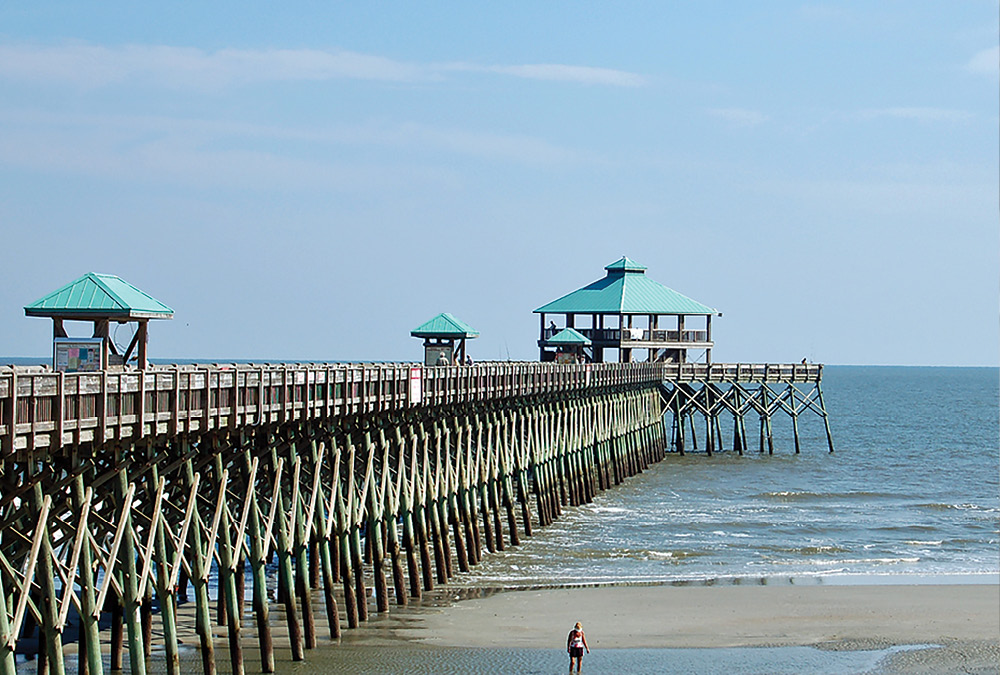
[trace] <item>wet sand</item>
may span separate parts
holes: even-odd
[[[444,611],[428,611],[412,627],[399,630],[400,636],[434,645],[493,647],[549,647],[560,642],[576,620],[583,623],[591,648],[800,646],[849,641],[878,641],[891,644],[916,644],[955,640],[1000,640],[1000,585],[927,585],[789,586],[640,586],[581,588],[509,592],[460,602]]]
[[[308,651],[306,662],[292,663],[280,606],[271,605],[278,673],[311,674],[339,672],[355,675],[391,672],[421,674],[489,672],[520,673],[561,672],[565,667],[565,640],[572,623],[582,621],[592,653],[585,658],[586,672],[692,672],[737,675],[756,673],[867,673],[881,675],[947,673],[1000,674],[1000,584],[928,585],[731,585],[695,586],[613,586],[496,592],[461,600],[469,591],[441,587],[407,607],[394,607],[385,615],[374,614],[359,630],[345,630],[341,640],[329,640],[322,609],[317,607],[318,649]],[[194,633],[186,629],[181,635],[184,672],[200,672]],[[252,621],[248,615],[243,636],[247,673],[260,672]],[[224,627],[216,627],[216,659],[220,674],[229,671]],[[151,672],[163,672],[162,651],[155,648]],[[33,673],[35,662],[20,663],[19,670]],[[181,614],[190,614],[194,604],[182,605]]]
[[[545,653],[544,660],[561,663],[567,631],[576,620],[583,623],[592,652],[587,661],[593,666],[616,664],[616,669],[643,661],[665,665],[695,664],[699,672],[815,672],[926,673],[1000,673],[1000,585],[958,585],[758,586],[633,586],[514,591],[456,602],[444,607],[420,607],[376,619],[365,630],[351,632],[343,642],[345,658],[354,647],[395,647],[396,658],[410,659],[411,665],[428,658],[447,660],[461,673],[460,662],[475,663],[477,650],[487,662],[531,662],[531,653]]]

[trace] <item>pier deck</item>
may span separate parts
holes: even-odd
[[[417,364],[228,364],[156,366],[144,371],[125,370],[88,373],[60,373],[44,367],[0,367],[0,447],[5,455],[18,450],[48,448],[225,429],[407,409],[411,407],[469,403],[548,393],[569,393],[620,385],[652,385],[664,382],[754,383],[819,383],[823,374],[821,364],[672,364],[654,363],[555,365],[521,362],[498,362],[455,367],[427,367]]]

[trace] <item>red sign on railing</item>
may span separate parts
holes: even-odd
[[[409,403],[411,406],[420,404],[422,400],[422,368],[418,367],[411,367],[409,370]]]

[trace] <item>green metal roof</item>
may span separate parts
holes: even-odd
[[[23,308],[27,316],[66,318],[80,318],[169,319],[173,317],[173,310],[117,276],[89,273]]]
[[[572,328],[566,328],[547,340],[547,344],[552,345],[581,346],[588,346],[592,344],[591,340]]]
[[[647,277],[644,267],[625,257],[606,267],[607,276],[536,309],[534,313],[693,315],[718,314],[718,311],[683,295]]]
[[[415,337],[454,338],[474,338],[479,336],[479,332],[472,328],[467,324],[449,313],[441,313],[411,331],[411,336]]]

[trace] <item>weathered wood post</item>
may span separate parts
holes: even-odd
[[[261,660],[261,670],[266,673],[273,673],[275,669],[272,634],[269,619],[269,608],[265,562],[270,544],[271,532],[262,528],[256,482],[259,464],[259,459],[252,459],[249,450],[244,450],[244,481],[248,494],[248,527],[251,571],[252,577],[252,602]],[[275,474],[275,493],[280,487],[281,467],[273,467]]]
[[[92,549],[88,542],[82,547],[77,571],[80,576],[80,619],[81,647],[84,651],[83,662],[87,669],[87,675],[103,675],[103,665],[101,653],[99,619],[100,611],[96,604],[94,570]],[[73,509],[80,519],[80,528],[88,527],[82,514],[89,511],[93,495],[92,489],[84,487],[84,472],[82,460],[77,456],[77,475],[72,483],[71,496]],[[0,642],[6,633],[0,624]],[[6,612],[0,612],[4,615],[2,620],[6,620]],[[4,597],[2,591],[0,585],[0,597]],[[13,675],[11,672],[4,675]]]
[[[17,675],[17,671],[14,650],[16,639],[8,615],[9,601],[13,598],[6,592],[3,582],[3,576],[0,574],[0,600],[3,604],[0,608],[0,675]]]
[[[508,527],[508,534],[512,546],[518,546],[520,542],[517,526],[515,508],[516,495],[515,486],[517,471],[512,439],[513,424],[507,411],[502,411],[497,417],[497,441],[499,449],[498,462],[498,469],[500,480],[500,491],[507,517]]]
[[[409,504],[409,510],[404,511],[409,542],[408,553],[415,547],[419,550],[422,585],[423,590],[433,590],[433,578],[428,539],[426,501],[429,467],[427,461],[427,445],[422,426],[415,426],[410,429],[409,441],[410,455],[410,480],[408,484],[412,490],[404,494]],[[412,580],[414,567],[411,567],[411,592],[415,597],[419,597],[419,592],[412,592],[416,585]]]
[[[331,487],[327,496],[321,478],[315,481],[317,488],[315,513],[313,524],[318,540],[317,552],[319,557],[321,579],[324,592],[324,600],[331,640],[341,636],[338,604],[335,596],[336,570],[332,552],[338,548],[339,540],[335,541],[336,496],[340,478],[340,451],[330,430],[326,429],[326,441],[318,447],[312,445],[314,471],[321,476],[325,459],[330,456]],[[321,452],[325,447],[329,444],[330,452]]]
[[[385,436],[384,427],[379,428],[379,443],[386,448],[383,463],[384,480],[386,487],[383,503],[383,521],[386,527],[386,545],[390,558],[393,580],[393,584],[397,605],[406,605],[408,601],[406,590],[406,582],[402,567],[400,542],[397,522],[400,517],[400,502],[404,473],[404,449],[399,442],[397,422],[397,441],[394,454]],[[389,466],[395,466],[395,481],[391,480],[392,476]]]
[[[159,516],[156,520],[155,544],[156,578],[157,595],[159,602],[167,671],[167,675],[179,675],[180,665],[176,621],[176,606],[168,559],[164,518]],[[162,494],[163,489],[156,462],[152,460],[146,487],[150,503],[156,505],[153,497],[158,491]],[[166,452],[166,448],[150,448],[155,452]]]
[[[365,507],[369,490],[372,489],[373,469],[370,451],[362,460],[364,467],[364,473],[359,491],[355,489],[357,464],[357,446],[351,443],[348,461],[350,471],[347,501],[347,510],[350,518],[348,531],[350,562],[354,579],[358,618],[361,621],[368,621],[368,610],[367,589],[364,576],[363,549],[360,534],[366,520]],[[367,448],[369,444],[365,443],[362,447]]]
[[[800,453],[800,441],[798,421],[798,409],[795,397],[795,389],[793,384],[788,384],[787,397],[790,403],[789,412],[792,419],[793,431],[794,451],[796,455]]]
[[[231,668],[234,675],[242,675],[244,671],[242,652],[241,629],[241,619],[237,613],[236,587],[234,576],[234,560],[230,518],[227,502],[228,470],[224,468],[220,447],[215,447],[214,461],[215,487],[219,498],[213,529],[218,526],[219,584],[219,593],[225,597],[226,622],[229,644]]]
[[[420,429],[424,468],[424,497],[422,510],[426,516],[433,549],[437,583],[442,584],[447,582],[451,565],[449,549],[447,543],[447,529],[442,527],[440,510],[441,474],[440,440],[435,433],[434,444],[433,465],[431,461],[431,440],[422,422]],[[432,424],[430,428],[436,432],[436,427]]]
[[[828,445],[830,454],[834,452],[834,445],[830,425],[829,416],[827,413],[822,391],[818,377],[815,384],[817,391],[820,405],[821,415],[823,417]],[[821,377],[822,370],[822,366],[820,366],[820,375]]]
[[[358,628],[360,618],[351,562],[349,535],[352,517],[351,510],[353,502],[350,497],[354,489],[354,477],[353,460],[354,448],[348,439],[348,451],[344,463],[342,472],[347,483],[342,490],[340,481],[335,481],[330,488],[335,492],[336,534],[339,546],[340,574],[345,602],[345,610],[349,629]],[[348,496],[345,502],[344,491]]]
[[[275,513],[276,528],[276,550],[278,557],[279,586],[284,588],[284,592],[279,594],[279,599],[285,606],[285,617],[287,624],[293,661],[300,661],[305,659],[302,629],[298,615],[292,563],[292,542],[289,531],[289,519],[295,515],[294,502],[297,498],[297,491],[300,474],[300,465],[294,454],[293,439],[285,443],[290,453],[289,458],[292,465],[292,508],[286,508],[282,489],[276,490],[272,507]],[[276,467],[279,461],[277,445],[277,438],[271,441],[271,464]]]
[[[388,589],[384,566],[384,547],[382,538],[383,509],[385,502],[385,496],[389,472],[387,464],[388,449],[383,438],[378,447],[372,443],[369,430],[364,433],[365,452],[373,478],[367,497],[366,509],[367,541],[371,546],[372,566],[376,595],[376,611],[381,614],[389,610]],[[378,472],[374,469],[378,457]]]
[[[307,497],[303,488],[309,484],[301,473],[296,497],[292,502],[294,528],[292,529],[295,565],[295,591],[298,595],[302,613],[303,639],[305,648],[314,649],[317,645],[314,610],[312,605],[311,580],[308,552],[311,540],[312,522],[312,513],[307,514],[303,504],[308,497],[311,509],[315,507],[315,499],[318,495],[318,483],[320,476],[318,467],[312,465],[313,475],[312,488]],[[316,438],[307,437],[301,429],[299,439],[293,447],[294,458],[301,468],[313,463],[312,458],[318,454]]]
[[[64,666],[61,633],[58,623],[58,599],[54,582],[53,551],[47,517],[51,496],[43,496],[43,492],[36,458],[32,457],[27,464],[29,476],[36,479],[30,493],[30,507],[38,519],[34,536],[40,540],[39,556],[37,560],[36,579],[40,589],[38,608],[41,615],[40,636],[44,642],[45,657],[52,675],[64,675]],[[43,643],[39,643],[39,658],[43,651]]]
[[[399,466],[398,470],[401,481],[399,485],[398,506],[403,528],[403,536],[402,545],[405,552],[410,594],[418,600],[422,594],[420,566],[417,560],[417,549],[421,546],[414,526],[414,515],[418,475],[415,436],[408,436],[409,443],[404,441],[400,425],[397,424],[394,429],[396,442],[399,454]],[[409,450],[409,461],[407,461],[407,450]]]
[[[441,427],[443,434],[443,449],[439,450],[443,459],[445,477],[443,506],[445,510],[444,523],[451,525],[460,572],[468,572],[470,568],[465,538],[463,534],[464,523],[460,513],[458,498],[459,482],[459,475],[461,464],[461,455],[453,445],[451,439],[451,431],[447,425],[442,422]]]
[[[138,577],[136,567],[136,557],[132,534],[133,530],[131,505],[125,495],[130,493],[126,462],[122,448],[120,445],[116,449],[117,464],[120,468],[117,489],[118,502],[122,507],[121,518],[124,522],[124,531],[128,534],[123,538],[120,554],[122,558],[119,568],[122,574],[123,606],[125,622],[127,626],[127,635],[130,671],[135,675],[145,675],[146,668],[141,629],[138,619],[139,600]],[[62,662],[61,652],[58,661]]]

